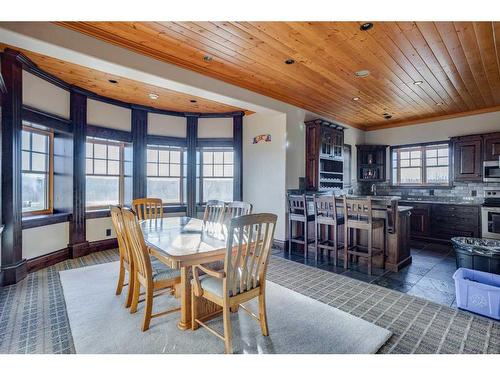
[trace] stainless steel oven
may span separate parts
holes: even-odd
[[[484,161],[483,164],[483,181],[486,182],[500,182],[500,160],[496,160],[498,161]]]
[[[492,239],[500,239],[500,189],[496,188],[485,188],[484,195],[484,203],[481,208],[481,217],[482,237]]]

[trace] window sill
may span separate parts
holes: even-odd
[[[86,211],[86,219],[92,219],[99,218],[110,217],[110,209],[96,209],[98,210],[94,210]]]
[[[50,225],[69,221],[71,214],[69,213],[52,213],[54,214],[40,215],[26,216],[22,218],[22,229],[28,229],[33,228]]]

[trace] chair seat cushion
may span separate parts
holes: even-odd
[[[153,281],[162,281],[166,280],[173,279],[180,277],[180,269],[173,269],[169,267],[156,258],[151,256],[152,273],[153,277]]]
[[[219,297],[223,298],[223,279],[218,278],[208,275],[203,275],[199,277],[201,286],[202,289]],[[240,294],[239,281],[237,284],[237,294]],[[195,280],[194,279],[190,281],[194,284]],[[256,286],[260,286],[258,281]],[[230,296],[232,295],[230,292]]]

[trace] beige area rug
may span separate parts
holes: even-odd
[[[76,353],[84,354],[91,353],[224,353],[223,342],[203,328],[193,331],[182,331],[177,328],[179,312],[153,319],[150,328],[146,333],[140,329],[143,316],[143,303],[136,314],[131,314],[124,307],[125,292],[122,296],[115,296],[115,290],[119,263],[113,262],[59,272]],[[332,353],[350,353],[365,354],[374,353],[391,337],[391,332],[366,321],[268,281],[266,296],[270,336],[265,337],[261,335],[259,324],[242,309],[232,316],[233,336],[233,346],[236,353]],[[171,296],[164,295],[154,299],[154,312],[179,305],[180,301]],[[215,318],[209,325],[222,333],[222,318]],[[255,312],[258,312],[256,300],[245,305]]]

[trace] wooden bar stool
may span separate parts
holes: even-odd
[[[304,255],[307,259],[308,251],[308,244],[314,242],[309,236],[308,223],[314,221],[314,214],[309,214],[308,206],[305,195],[296,195],[288,194],[289,216],[289,237],[288,244],[289,256],[291,253],[292,243],[297,243],[304,246]],[[293,233],[294,222],[296,229],[296,233],[294,237]],[[304,234],[300,234],[299,229],[301,226]]]
[[[338,238],[339,226],[344,225],[344,219],[343,215],[339,214],[336,206],[337,200],[334,195],[314,195],[315,219],[316,237],[315,235],[316,258],[316,262],[318,259],[318,253],[326,250],[329,256],[331,251],[334,251],[334,265],[337,266],[339,246],[341,249],[344,244],[339,244]],[[333,236],[331,235],[333,231]]]
[[[351,199],[344,196],[344,218],[345,222],[344,226],[345,230],[344,241],[344,268],[347,269],[349,256],[362,257],[368,258],[368,274],[372,275],[372,263],[373,257],[382,254],[384,264],[385,266],[385,245],[386,241],[385,224],[384,219],[378,218],[373,218],[372,204],[371,199]],[[383,248],[377,248],[373,247],[373,230],[378,229],[383,230]],[[362,246],[357,243],[357,230],[365,230],[368,232],[367,239],[367,246]],[[353,240],[352,246],[350,246],[351,230]]]

